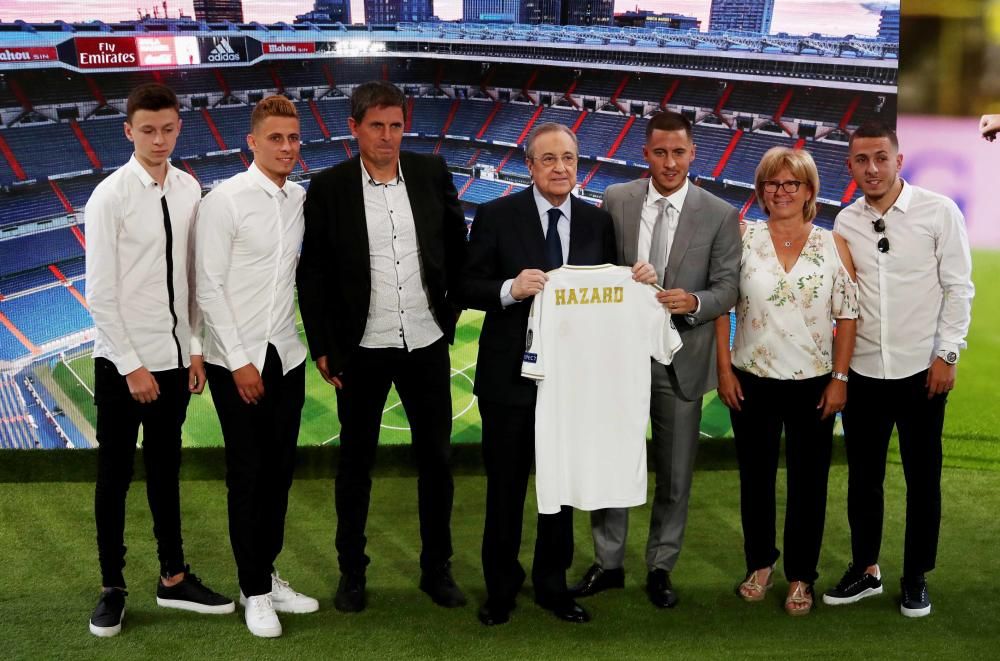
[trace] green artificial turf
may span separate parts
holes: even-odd
[[[474,613],[484,597],[479,555],[484,505],[484,478],[476,476],[457,477],[453,524],[455,577],[470,597],[470,605],[453,611],[436,607],[417,588],[419,550],[414,478],[377,476],[368,528],[371,563],[368,572],[369,609],[361,614],[341,614],[331,607],[337,576],[331,480],[299,478],[292,487],[284,551],[277,566],[295,587],[320,599],[320,613],[282,617],[286,635],[273,641],[252,638],[237,615],[205,616],[159,609],[153,595],[158,566],[141,482],[135,484],[129,501],[127,530],[129,595],[124,633],[110,640],[90,636],[86,624],[100,585],[93,539],[92,485],[65,482],[0,484],[0,546],[5,553],[0,613],[6,657],[13,659],[285,659],[372,658],[621,659],[844,658],[967,659],[992,657],[1000,638],[995,616],[998,612],[995,505],[1000,486],[1000,472],[948,469],[944,471],[944,521],[937,569],[929,577],[935,612],[920,621],[901,617],[897,604],[902,538],[904,490],[900,467],[890,466],[886,488],[886,532],[881,562],[887,593],[850,607],[818,607],[810,617],[791,619],[780,608],[787,586],[780,577],[764,603],[744,604],[732,591],[743,574],[736,471],[700,469],[695,478],[686,544],[673,578],[682,601],[676,609],[661,612],[648,603],[641,587],[648,506],[635,511],[626,560],[626,588],[584,600],[595,620],[587,625],[566,625],[535,606],[526,587],[510,624],[488,629],[479,625]],[[195,571],[213,588],[236,597],[235,570],[226,533],[225,485],[220,481],[185,481],[182,486],[186,551]],[[846,468],[837,465],[831,472],[828,520],[818,586],[822,590],[837,581],[850,556],[845,511]],[[577,554],[570,580],[581,574],[592,558],[586,516],[576,514]],[[531,563],[533,492],[529,492],[522,561]]]

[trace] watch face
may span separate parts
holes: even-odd
[[[945,362],[951,364],[955,364],[958,359],[958,354],[955,352],[947,352],[944,358]]]

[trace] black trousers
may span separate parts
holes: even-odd
[[[367,540],[365,533],[372,484],[371,477],[384,407],[390,387],[394,383],[409,422],[418,472],[417,487],[422,549],[419,564],[424,571],[439,568],[448,562],[452,554],[450,525],[454,488],[450,465],[450,439],[452,420],[449,355],[447,341],[442,338],[429,346],[411,351],[404,349],[370,349],[359,347],[342,376],[343,388],[337,391],[338,413],[341,425],[340,458],[335,481],[335,502],[338,519],[335,541],[341,573],[363,574],[370,560],[365,551]]]
[[[887,452],[893,426],[898,430],[900,452],[906,484],[906,519],[903,576],[913,577],[929,571],[935,567],[941,515],[941,495],[942,433],[947,394],[928,399],[926,386],[927,370],[902,379],[873,379],[851,371],[848,389],[848,404],[844,414],[845,440],[849,470],[848,497],[848,518],[851,530],[853,563],[857,567],[868,567],[878,562],[882,538],[884,509],[884,483]]]
[[[181,431],[190,397],[187,369],[178,369],[152,373],[160,388],[159,398],[149,404],[140,404],[131,397],[125,377],[119,373],[111,360],[95,358],[95,403],[97,411],[96,437],[98,442],[95,511],[98,553],[103,585],[107,587],[126,587],[123,573],[126,551],[124,540],[126,496],[133,476],[134,458],[140,425],[143,430],[143,457],[145,466],[147,498],[152,516],[161,576],[170,576],[185,571],[180,518],[179,475],[181,456]]]
[[[499,609],[511,610],[526,573],[518,560],[522,534],[523,513],[529,476],[535,453],[534,406],[510,406],[480,399],[479,408],[482,420],[482,448],[487,481],[486,516],[483,535],[482,560],[489,603]],[[537,602],[551,604],[567,597],[566,572],[571,565],[573,556],[573,533],[572,508],[564,506],[558,514],[537,515],[537,531],[532,570],[532,579]]]
[[[262,372],[265,396],[256,404],[247,404],[241,399],[229,369],[212,364],[205,364],[214,404],[220,420],[225,444],[227,497],[230,539],[237,567],[240,587],[246,597],[271,592],[271,578],[275,560],[282,549],[289,490],[292,482],[301,414],[305,391],[305,363],[284,374],[278,351],[269,344]]]
[[[782,430],[785,435],[787,494],[783,540],[785,577],[789,581],[802,581],[812,584],[818,577],[817,569],[825,523],[828,475],[831,459],[832,437],[835,415],[822,420],[817,405],[830,379],[829,375],[800,380],[783,380],[763,378],[734,369],[743,391],[742,411],[731,411],[740,475],[741,509],[746,564],[748,573],[774,564],[780,555],[776,545],[776,479]]]

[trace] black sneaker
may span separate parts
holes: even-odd
[[[450,562],[437,569],[423,572],[420,582],[420,589],[430,596],[433,602],[441,607],[452,608],[465,606],[467,601],[465,596],[455,582],[450,570]]]
[[[185,568],[185,577],[181,582],[171,587],[164,586],[162,581],[158,580],[157,587],[157,604],[162,607],[173,608],[207,614],[226,614],[235,612],[235,605],[233,601],[213,591],[203,584],[198,577]]]
[[[109,637],[117,635],[121,630],[124,617],[126,591],[119,588],[110,588],[102,592],[100,599],[91,616],[89,624],[89,629],[92,634],[99,637]]]
[[[851,564],[837,586],[826,591],[823,596],[823,602],[828,605],[842,605],[854,603],[871,596],[883,593],[883,585],[879,573],[872,575],[856,568]]]
[[[364,574],[346,573],[341,576],[334,599],[334,605],[337,610],[343,612],[362,612],[366,607],[366,578]]]
[[[929,615],[931,611],[931,606],[925,578],[922,574],[914,578],[902,577],[901,583],[902,596],[900,610],[903,616],[915,618]]]

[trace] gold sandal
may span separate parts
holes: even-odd
[[[813,606],[814,600],[814,590],[812,585],[801,581],[797,581],[794,588],[785,601],[785,609],[788,614],[792,616],[801,616],[809,614]]]
[[[765,598],[767,590],[771,589],[773,585],[774,566],[771,566],[768,576],[767,583],[762,585],[759,580],[758,574],[761,570],[755,570],[749,574],[745,580],[738,586],[737,591],[741,597],[748,602],[757,602],[761,601]]]

